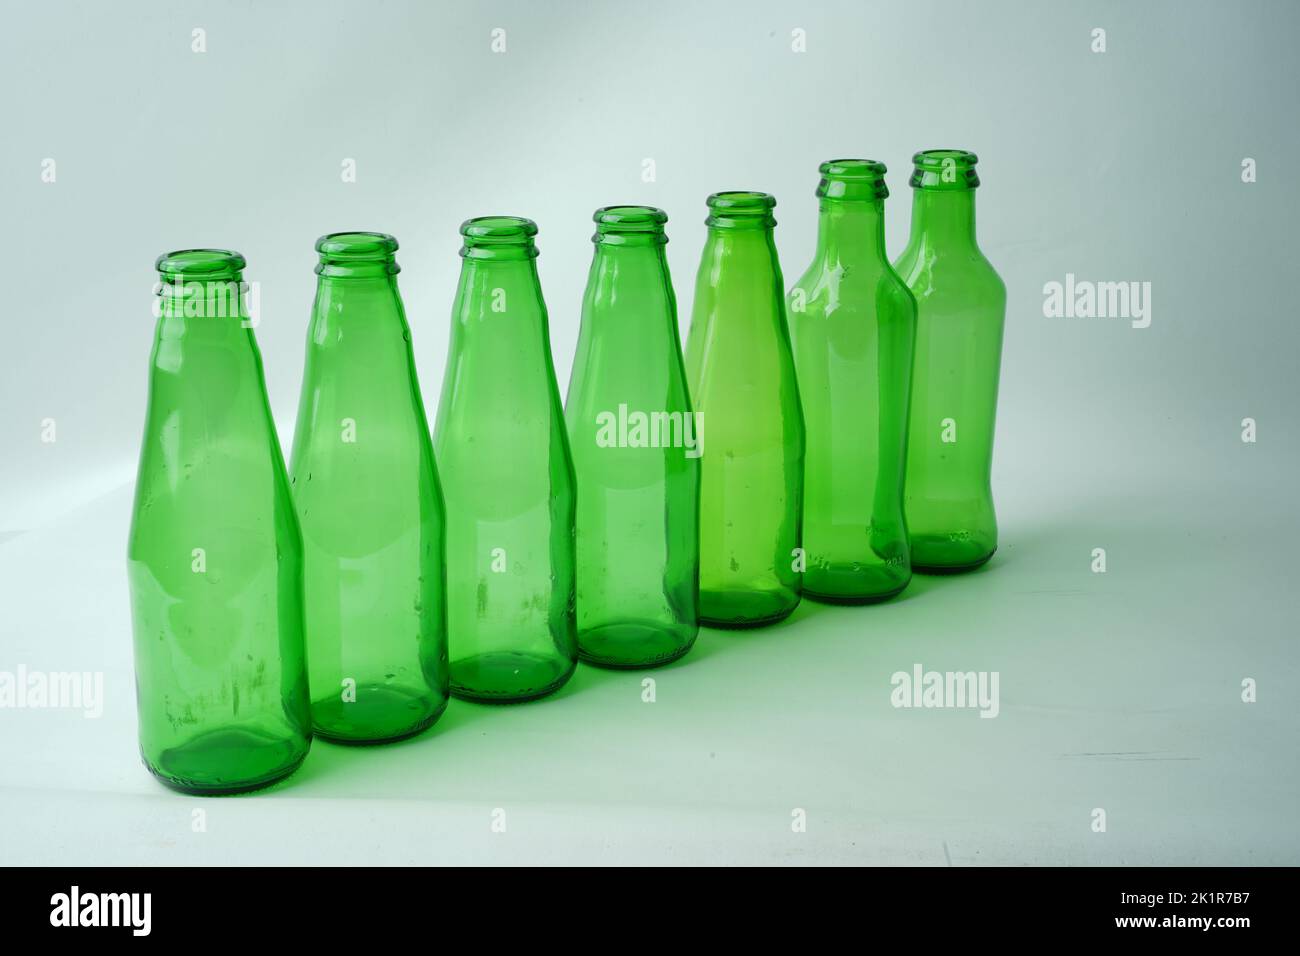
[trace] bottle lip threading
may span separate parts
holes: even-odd
[[[188,278],[195,281],[218,281],[239,279],[247,262],[243,255],[232,250],[216,248],[194,248],[169,252],[159,256],[155,262],[155,268],[162,275],[174,278]]]
[[[662,209],[648,206],[626,204],[602,207],[593,214],[593,221],[598,225],[591,241],[603,245],[660,245],[668,243],[663,227],[669,219]]]
[[[760,191],[746,190],[726,190],[708,196],[707,203],[710,213],[705,222],[707,226],[719,228],[770,228],[777,224],[772,212],[777,202],[772,195]]]
[[[883,162],[867,159],[836,159],[823,162],[818,169],[822,177],[816,192],[818,198],[848,201],[877,201],[887,198],[889,193],[885,180],[887,168]]]
[[[981,184],[975,168],[979,158],[972,152],[960,149],[941,148],[920,151],[913,155],[914,168],[910,181],[911,187],[929,190],[965,191],[977,188]]]
[[[493,215],[472,218],[462,223],[459,231],[464,241],[459,255],[466,258],[487,259],[529,259],[537,257],[538,251],[534,242],[539,227],[532,220],[521,217]]]
[[[244,281],[242,271],[246,265],[245,257],[238,252],[216,248],[196,248],[169,252],[158,257],[155,266],[161,277],[154,290],[160,301],[160,311],[154,313],[161,319],[184,318],[238,319],[244,322],[251,317],[245,295],[249,287]]]
[[[366,231],[347,231],[328,234],[321,237],[315,242],[315,249],[321,257],[315,271],[319,275],[334,278],[370,278],[396,274],[401,271],[394,258],[400,244],[394,237],[385,233]]]

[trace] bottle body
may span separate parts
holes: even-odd
[[[303,630],[301,541],[279,445],[269,410],[260,359],[241,290],[243,257],[220,250],[191,250],[159,257],[163,292],[151,365],[149,396],[128,550],[141,752],[147,768],[167,786],[197,794],[234,793],[268,785],[292,772],[307,754],[311,735]]]
[[[462,270],[452,318],[452,333],[434,443],[447,509],[447,607],[452,696],[491,702],[514,702],[543,696],[561,687],[573,673],[577,657],[574,584],[575,480],[550,352],[546,312],[537,275],[532,222],[508,217],[488,217],[463,224]]]
[[[443,712],[449,698],[443,557],[445,512],[424,410],[417,382],[408,327],[396,283],[395,240],[382,234],[346,233],[323,237],[316,245],[321,256],[290,473],[304,547],[305,619],[314,733],[344,743],[380,742],[408,736],[426,728]]]
[[[577,635],[580,658],[595,665],[627,668],[662,665],[685,655],[697,638],[699,570],[698,537],[699,479],[702,433],[688,397],[677,326],[675,299],[664,254],[663,212],[645,207],[610,207],[596,211],[596,248],[583,301],[582,323],[566,407],[566,418],[578,485],[576,524]]]
[[[918,318],[909,425],[905,504],[914,568],[937,573],[969,570],[984,564],[997,548],[997,527],[991,488],[992,451],[1006,299],[1005,285],[978,247],[975,237],[974,200],[977,183],[974,154],[952,150],[931,150],[915,155],[913,224],[908,244],[894,267],[917,299]]]
[[[707,453],[701,458],[700,533],[700,622],[718,627],[750,627],[780,621],[799,604],[803,560],[799,550],[803,479],[804,431],[785,311],[783,281],[772,236],[774,200],[764,194],[731,192],[710,196],[709,230],[698,274],[685,362],[694,410],[707,423]]]
[[[884,165],[865,160],[837,160],[822,165],[818,248],[811,266],[794,286],[789,297],[789,319],[807,440],[801,542],[807,561],[802,584],[805,596],[832,603],[870,603],[897,595],[911,579],[911,559],[903,507],[903,487],[916,308],[914,298],[886,260],[884,248]]]

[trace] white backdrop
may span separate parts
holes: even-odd
[[[1289,569],[1297,528],[1294,362],[1300,340],[1290,286],[1294,245],[1298,6],[1287,3],[696,3],[326,3],[6,3],[0,39],[0,200],[5,287],[0,332],[0,669],[103,671],[106,707],[98,720],[59,710],[0,709],[0,860],[24,862],[471,860],[1297,863],[1295,598]],[[455,703],[435,731],[411,743],[358,753],[318,743],[300,774],[263,796],[208,802],[166,794],[136,758],[124,554],[152,331],[152,262],[160,252],[203,244],[239,249],[261,289],[260,345],[283,444],[291,439],[319,234],[369,228],[397,235],[405,299],[431,419],[441,382],[462,219],[492,212],[535,218],[557,370],[566,386],[596,206],[650,202],[669,212],[669,256],[686,330],[708,192],[749,187],[777,195],[777,241],[789,283],[813,255],[818,162],[859,155],[889,164],[889,249],[902,250],[910,216],[910,153],[937,145],[980,154],[979,240],[1010,289],[994,479],[1004,546],[986,572],[955,580],[919,580],[899,602],[871,609],[803,609],[788,625],[744,636],[708,632],[681,665],[657,673],[657,702],[642,703],[641,676],[581,672],[554,701],[499,711]],[[888,675],[913,666],[1000,671],[1000,717],[892,709]],[[1087,280],[1151,282],[1152,323],[1043,317],[1043,286],[1070,273]],[[507,835],[488,831],[497,807],[511,814]],[[1108,549],[1107,574],[1090,570],[1095,547]],[[192,831],[193,807],[208,809],[208,832]],[[1259,680],[1258,702],[1242,702],[1242,680]],[[1258,442],[1240,440],[1245,417],[1258,421]],[[791,832],[793,810],[808,811],[807,833]],[[1092,831],[1094,809],[1108,809],[1108,832]]]

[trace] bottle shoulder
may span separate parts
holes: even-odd
[[[975,295],[1005,301],[1006,295],[1005,283],[992,264],[976,245],[954,250],[939,249],[934,246],[910,244],[895,262],[894,267],[901,279],[917,300],[949,290],[959,290],[964,295]]]
[[[915,311],[915,301],[911,291],[901,275],[885,260],[867,265],[817,264],[792,286],[787,298],[787,305],[792,323],[800,315],[824,313],[843,310],[858,311],[864,310],[879,311],[881,307]]]

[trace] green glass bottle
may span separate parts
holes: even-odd
[[[535,224],[527,219],[497,216],[469,220],[461,226],[463,262],[452,319],[451,339],[436,428],[435,447],[447,507],[447,567],[451,692],[455,697],[491,702],[514,702],[545,696],[562,686],[574,672],[577,656],[575,625],[575,480],[549,344],[548,321],[536,267]]]
[[[169,787],[196,794],[234,793],[265,786],[292,773],[309,751],[311,727],[303,635],[301,538],[267,397],[243,276],[244,258],[235,252],[202,248],[165,254],[157,260],[160,294],[146,417],[128,548],[141,754],[148,769]]]
[[[914,197],[910,239],[894,267],[915,296],[918,312],[905,485],[905,509],[915,570],[938,573],[963,571],[983,565],[997,549],[997,529],[990,483],[996,402],[1006,301],[1005,285],[977,246],[975,224],[976,155],[961,150],[937,149],[916,153],[911,181]]]
[[[581,328],[566,406],[566,419],[580,493],[577,500],[577,614],[579,657],[588,662],[607,667],[645,667],[671,662],[689,651],[698,633],[698,520],[701,435],[687,393],[673,290],[664,253],[666,216],[661,210],[639,206],[615,206],[597,210],[594,255],[583,302]]]
[[[761,192],[733,191],[710,195],[707,237],[698,273],[686,361],[692,401],[707,433],[707,453],[702,459],[700,522],[700,622],[717,627],[753,627],[782,620],[799,604],[803,555],[799,549],[804,457],[804,431],[785,309],[783,280],[773,237],[775,199]]]
[[[818,244],[812,263],[789,296],[789,318],[807,440],[803,505],[802,542],[807,564],[802,583],[805,596],[830,603],[869,603],[897,595],[911,579],[911,564],[902,500],[912,354],[916,325],[916,302],[886,259],[884,236],[885,165],[870,160],[846,159],[823,163],[820,168]]]
[[[417,381],[408,326],[397,286],[396,239],[380,233],[351,232],[326,235],[316,242],[318,286],[308,336],[305,369],[289,475],[303,537],[306,635],[314,733],[344,743],[378,742],[406,737],[426,728],[443,712],[449,697],[443,561],[444,509],[425,413]]]

